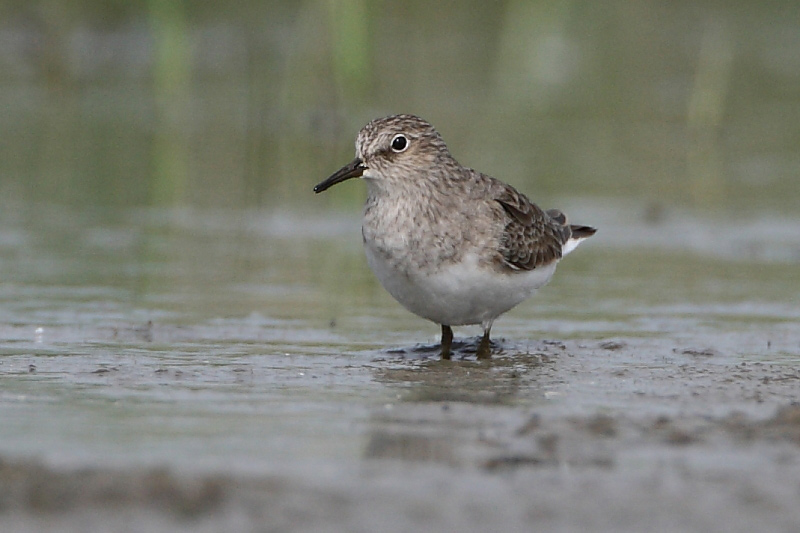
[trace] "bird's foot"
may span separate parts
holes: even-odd
[[[490,359],[492,354],[489,336],[488,330],[482,337],[476,352],[476,356],[478,360],[486,359]]]

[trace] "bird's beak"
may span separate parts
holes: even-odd
[[[334,185],[354,177],[361,177],[366,168],[360,158],[356,158],[351,162],[340,169],[332,175],[314,187],[314,192],[319,193],[324,191]]]

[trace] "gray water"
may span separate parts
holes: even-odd
[[[771,521],[776,505],[787,524],[799,523],[791,504],[800,437],[791,409],[800,379],[799,220],[763,217],[731,222],[667,212],[659,223],[629,220],[637,206],[606,208],[577,203],[564,206],[603,230],[564,261],[551,285],[495,323],[496,354],[490,363],[474,361],[478,330],[458,327],[455,361],[438,361],[437,327],[407,313],[381,289],[365,265],[357,217],[257,210],[147,209],[84,213],[47,204],[5,208],[0,254],[2,317],[0,333],[0,451],[9,484],[0,492],[9,531],[124,530],[128,515],[144,530],[310,529],[504,528],[525,530],[532,523],[555,529],[635,530],[655,520],[667,531],[683,520],[705,529],[709,509],[720,510],[713,526],[741,532]],[[755,491],[758,504],[739,508],[740,490]],[[435,488],[452,484],[444,501]],[[628,502],[648,493],[633,512]],[[603,485],[602,498],[589,487]]]
[[[502,351],[497,367],[465,362],[480,377],[460,383],[458,365],[437,362],[437,327],[407,313],[382,290],[364,264],[357,219],[330,214],[324,217],[254,211],[187,211],[132,210],[106,217],[39,206],[40,219],[31,211],[5,224],[0,265],[2,269],[2,445],[5,453],[70,464],[173,464],[191,468],[265,470],[290,466],[361,461],[373,415],[397,402],[426,398],[544,408],[555,403],[559,412],[583,412],[616,405],[618,392],[604,389],[563,395],[562,386],[537,377],[542,368],[557,371],[573,354],[556,351],[545,365],[532,356],[549,348],[543,341],[569,342],[603,355],[582,362],[607,370],[630,365],[645,378],[656,368],[693,359],[682,351],[708,351],[707,358],[723,365],[757,361],[792,366],[800,353],[797,259],[800,255],[798,221],[749,220],[735,228],[713,220],[688,220],[683,216],[634,230],[612,213],[585,206],[585,216],[604,230],[561,264],[556,278],[534,298],[498,321],[495,333]],[[601,347],[607,342],[633,343],[637,348],[620,355]],[[477,328],[458,328],[457,337],[474,344]],[[673,226],[701,227],[688,243]],[[503,374],[514,371],[521,376],[512,385]],[[783,233],[760,231],[772,226],[784,227]]]

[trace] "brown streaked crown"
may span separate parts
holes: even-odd
[[[428,168],[439,160],[451,158],[445,143],[440,135],[431,124],[418,116],[407,114],[400,114],[373,120],[361,129],[356,140],[356,156],[363,161],[365,166],[381,174],[396,171],[408,172]],[[403,136],[409,144],[401,150],[395,149],[392,144],[396,136]]]

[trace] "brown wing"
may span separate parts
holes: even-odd
[[[552,215],[542,210],[525,196],[509,186],[505,186],[495,199],[503,208],[506,214],[504,231],[501,238],[502,256],[507,267],[516,270],[532,270],[562,258],[562,246],[570,236],[570,227],[565,225],[567,219],[562,213],[554,211]]]

